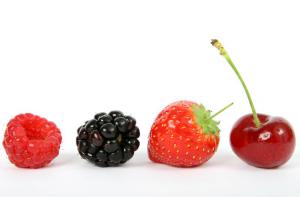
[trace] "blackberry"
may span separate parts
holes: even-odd
[[[79,153],[82,158],[87,160],[98,166],[102,167],[115,166],[125,163],[133,157],[134,153],[138,148],[140,144],[138,140],[140,134],[140,130],[136,125],[136,121],[133,117],[124,115],[121,111],[112,111],[109,113],[99,113],[95,115],[93,119],[86,121],[84,125],[80,126],[77,131],[78,135],[76,139],[76,143],[77,147]]]

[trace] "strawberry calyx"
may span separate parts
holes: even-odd
[[[210,135],[219,135],[220,128],[219,130],[218,126],[220,122],[218,121],[213,120],[211,117],[211,112],[210,110],[206,110],[204,106],[202,105],[193,104],[192,107],[193,115],[194,113],[196,123],[200,126],[205,134]]]

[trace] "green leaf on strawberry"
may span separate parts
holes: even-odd
[[[209,134],[218,135],[220,130],[218,127],[218,126],[220,122],[218,121],[213,120],[211,117],[211,112],[210,110],[206,110],[204,106],[202,105],[194,105],[196,104],[192,105],[192,109],[196,119],[197,124],[201,127],[202,127],[203,131],[205,134]]]

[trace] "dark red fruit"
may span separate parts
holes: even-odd
[[[266,168],[275,168],[287,162],[292,155],[295,145],[295,135],[289,123],[281,117],[272,117],[267,115],[257,114],[249,91],[243,79],[227,52],[219,41],[214,39],[211,43],[214,46],[219,50],[221,55],[224,56],[227,61],[238,77],[243,87],[248,98],[249,103],[252,110],[252,114],[244,116],[237,121],[231,132],[230,140],[233,151],[243,160],[249,164],[257,167]]]
[[[44,166],[48,164],[59,154],[59,150],[62,138],[60,131],[53,122],[50,122],[45,119],[38,116],[27,113],[18,115],[7,124],[7,128],[4,136],[3,145],[10,161],[18,167],[27,168],[39,168]]]
[[[292,154],[294,150],[295,146],[295,136],[293,131],[290,125],[287,121],[282,118],[278,117],[271,117],[266,115],[258,114],[259,119],[261,123],[261,127],[257,128],[254,123],[252,114],[248,114],[239,119],[234,126],[231,133],[230,140],[232,148],[237,155],[242,159],[249,164],[257,167],[268,168],[273,168],[282,165],[288,161]]]

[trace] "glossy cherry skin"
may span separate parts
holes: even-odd
[[[252,114],[248,114],[240,118],[235,124],[231,132],[230,139],[232,148],[236,155],[247,163],[253,166],[263,168],[275,168],[282,165],[287,162],[292,155],[295,147],[295,136],[290,124],[284,119],[279,117],[272,117],[267,115],[259,114],[258,113],[258,117],[261,122],[261,126],[257,129],[254,123]]]

